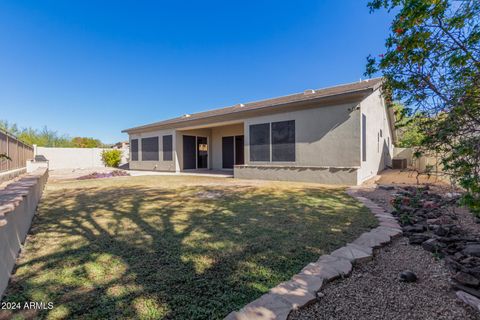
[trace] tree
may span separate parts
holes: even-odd
[[[421,145],[423,140],[425,137],[421,130],[422,122],[423,118],[414,116],[409,116],[406,111],[407,111],[404,105],[399,103],[394,103],[392,107],[393,107],[395,115],[396,121],[397,136],[398,136],[397,142],[396,146],[406,148],[417,147]]]
[[[371,56],[367,58],[367,75],[372,75],[380,71],[385,78],[383,89],[388,97],[387,102],[392,106],[394,100],[401,101],[406,105],[407,113],[423,121],[420,130],[424,137],[416,153],[432,151],[443,156],[441,162],[445,171],[465,189],[464,203],[475,213],[480,215],[480,1],[476,0],[373,0],[368,5],[372,12],[382,9],[397,12],[390,27],[390,34],[385,43],[386,51],[377,58]]]
[[[38,130],[30,128],[25,128],[18,134],[18,138],[32,145],[35,144],[39,146],[46,147],[72,147],[72,143],[70,138],[65,135],[59,135],[57,131],[50,130],[46,127],[42,128],[44,129]]]
[[[103,145],[101,141],[97,139],[86,137],[75,137],[72,139],[72,143],[74,147],[83,148],[98,148],[103,147]]]
[[[86,137],[76,137],[72,139],[66,135],[60,135],[57,131],[51,130],[45,127],[40,130],[34,129],[30,127],[21,129],[14,123],[9,123],[8,121],[0,120],[0,128],[16,136],[21,140],[31,145],[35,144],[42,147],[74,147],[85,148],[104,147],[103,143],[97,139]]]

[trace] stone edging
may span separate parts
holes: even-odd
[[[28,232],[39,201],[48,178],[48,170],[45,168],[41,168],[20,178],[20,179],[9,184],[5,188],[0,190],[0,300],[8,284],[9,278],[15,264],[17,256]]]
[[[378,248],[390,242],[392,238],[401,236],[403,230],[392,215],[370,200],[357,195],[358,187],[350,187],[346,192],[371,210],[379,222],[379,226],[362,234],[354,241],[334,251],[328,255],[322,255],[318,261],[309,264],[289,280],[278,285],[256,300],[244,306],[241,310],[230,313],[224,320],[260,320],[287,319],[291,311],[311,303],[317,299],[317,293],[325,283],[347,275],[352,271],[352,265],[373,258],[373,249]]]

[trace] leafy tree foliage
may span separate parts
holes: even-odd
[[[74,147],[83,148],[99,148],[104,146],[102,142],[100,140],[92,138],[86,137],[75,137],[72,139],[72,143]]]
[[[14,123],[9,123],[8,121],[0,120],[0,128],[16,136],[21,140],[31,145],[35,144],[42,147],[74,147],[83,148],[104,147],[103,143],[98,139],[83,137],[76,137],[72,139],[66,135],[61,135],[56,131],[51,130],[46,127],[42,129],[25,128],[21,129]]]
[[[399,103],[394,103],[393,105],[396,121],[396,126],[398,138],[396,144],[398,147],[409,148],[421,146],[424,138],[421,128],[423,118],[413,116],[409,116],[406,109],[404,105]]]
[[[407,107],[407,114],[423,119],[420,128],[423,138],[417,152],[433,151],[441,155],[444,168],[467,192],[464,200],[474,213],[480,214],[480,0],[372,0],[368,5],[372,12],[383,9],[396,13],[390,28],[390,34],[386,41],[386,52],[376,57],[368,56],[367,61],[367,76],[380,72],[385,76],[384,91],[391,97],[390,104],[394,100],[402,101]]]

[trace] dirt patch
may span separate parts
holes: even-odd
[[[377,180],[377,184],[382,185],[413,185],[417,184],[417,172],[410,170],[397,170],[389,169],[381,172],[381,177]],[[421,184],[439,185],[444,186],[449,186],[444,177],[432,175],[430,177],[426,175],[420,175],[418,178],[418,183]]]

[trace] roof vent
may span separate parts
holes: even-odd
[[[242,103],[240,103],[235,106],[237,107],[242,107],[246,106]]]
[[[316,93],[314,92],[316,91],[312,89],[308,89],[304,91],[304,95],[308,95]]]
[[[188,114],[185,114],[181,117],[186,118],[188,118],[192,115]]]

